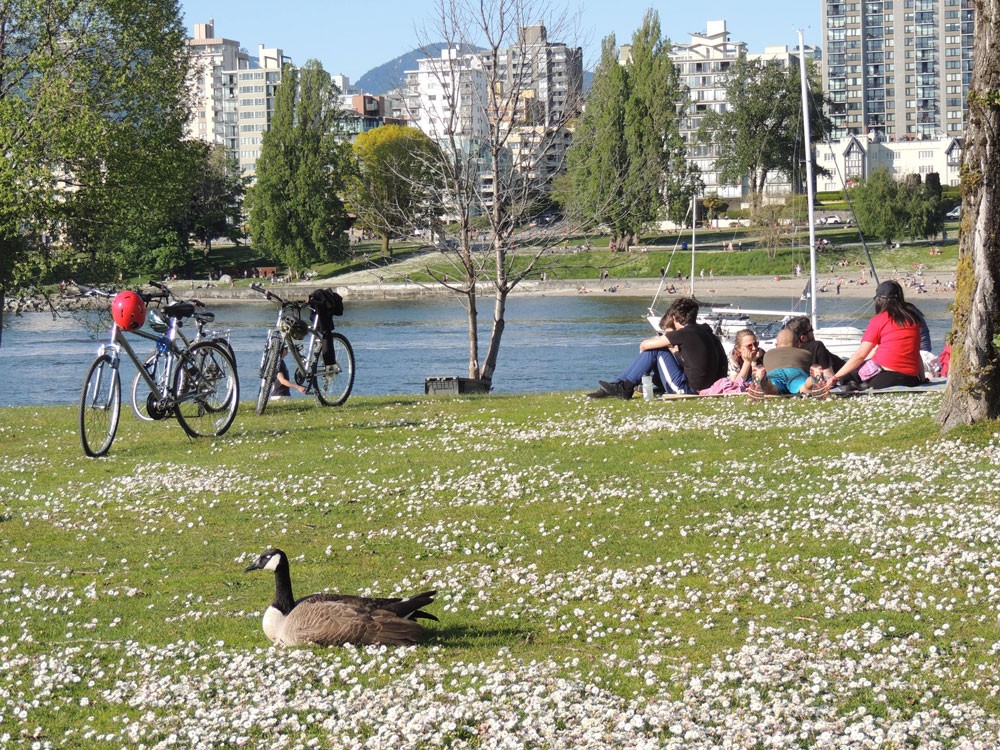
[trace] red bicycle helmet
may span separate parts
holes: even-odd
[[[122,291],[116,295],[112,303],[111,310],[113,320],[122,330],[135,331],[142,327],[146,318],[146,305],[139,295],[131,291]]]

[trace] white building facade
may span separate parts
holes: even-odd
[[[962,144],[959,138],[940,138],[931,140],[887,142],[852,136],[817,147],[817,164],[831,173],[826,176],[817,176],[817,190],[837,192],[849,187],[866,178],[877,168],[886,168],[898,181],[912,174],[919,174],[924,181],[928,174],[936,173],[942,185],[959,185]]]

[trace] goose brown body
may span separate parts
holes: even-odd
[[[409,598],[374,598],[332,593],[317,593],[295,600],[293,596],[287,555],[280,549],[271,549],[262,554],[255,563],[247,567],[245,572],[256,570],[272,570],[275,576],[275,598],[264,614],[262,625],[267,638],[280,645],[313,645],[332,646],[349,643],[361,645],[375,644],[406,645],[420,642],[424,632],[417,619],[438,620],[435,616],[421,609],[434,601],[435,591],[426,591]]]

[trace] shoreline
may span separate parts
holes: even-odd
[[[527,296],[563,296],[578,295],[634,297],[652,299],[659,291],[658,298],[667,299],[690,295],[690,286],[687,280],[668,279],[661,284],[660,279],[628,278],[629,279],[541,280],[522,281],[511,293],[511,298]],[[738,304],[743,299],[786,297],[791,300],[800,300],[809,277],[784,276],[700,277],[695,279],[694,296],[703,306]],[[311,290],[318,287],[331,287],[347,300],[377,300],[412,299],[453,295],[450,290],[440,285],[408,283],[339,283],[335,277],[291,284],[275,284],[265,287],[284,297],[304,299]],[[215,304],[248,303],[268,303],[264,297],[251,289],[191,280],[178,280],[170,286],[179,296],[197,298]],[[923,273],[924,293],[918,292],[909,275],[880,272],[880,280],[895,278],[903,285],[908,301],[918,304],[921,298],[952,300],[954,270],[944,269]],[[836,297],[861,300],[873,297],[875,284],[862,283],[857,269],[848,273],[818,274],[819,300]],[[5,300],[4,313],[49,311],[45,298],[34,296]],[[103,300],[66,295],[50,297],[57,309],[67,310],[105,307],[107,303]],[[480,299],[490,296],[488,283],[481,286]]]

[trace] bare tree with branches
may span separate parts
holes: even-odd
[[[582,107],[582,50],[569,44],[548,42],[574,32],[575,18],[565,11],[557,12],[546,2],[533,0],[438,0],[433,21],[423,28],[421,41],[428,50],[432,42],[444,42],[445,50],[422,61],[420,71],[408,74],[410,116],[439,146],[435,168],[444,218],[455,229],[440,246],[455,270],[455,276],[428,268],[433,278],[460,296],[467,311],[469,346],[469,377],[491,385],[503,337],[508,296],[522,280],[538,274],[538,261],[562,241],[562,235],[552,231],[535,231],[528,241],[521,229],[549,205],[551,180],[562,168],[572,122]],[[485,355],[480,358],[479,307],[481,287],[488,285],[494,312]],[[562,55],[567,74],[555,82],[545,76],[552,54]]]

